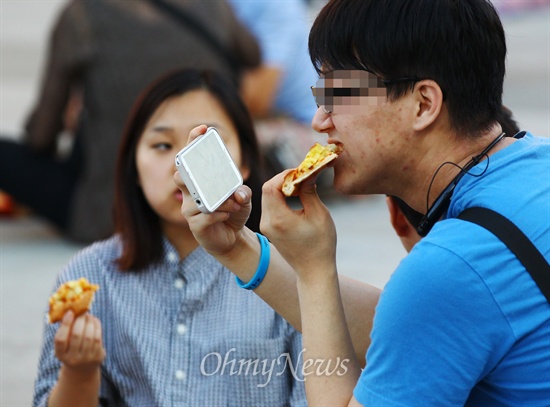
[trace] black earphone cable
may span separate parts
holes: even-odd
[[[460,173],[457,176],[469,175],[474,177],[478,177],[483,176],[488,169],[489,165],[490,158],[486,152],[485,154],[479,155],[471,159],[476,160],[476,164],[480,162],[480,158],[485,155],[486,159],[486,165],[482,172],[478,174],[474,174],[470,172],[469,173],[470,169],[466,167],[468,166],[461,167],[457,164],[449,161],[441,164],[437,169],[433,176],[428,188],[426,199],[426,214],[429,210],[429,196],[431,188],[436,177],[439,171],[446,165],[451,165],[456,167],[460,169]]]
[[[455,188],[464,175],[467,174],[478,177],[482,176],[487,171],[489,164],[489,158],[488,153],[501,139],[505,137],[505,133],[501,133],[498,137],[493,140],[481,153],[473,157],[463,168],[452,162],[445,162],[438,167],[430,183],[427,194],[427,207],[429,200],[429,194],[435,178],[437,174],[444,165],[453,165],[457,167],[461,170],[457,176],[447,185],[431,206],[426,212],[417,229],[417,233],[421,236],[426,236],[433,226],[448,208]],[[470,169],[479,163],[483,157],[487,157],[487,164],[484,170],[479,174],[469,174]]]

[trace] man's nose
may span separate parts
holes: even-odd
[[[317,110],[312,120],[312,124],[311,125],[314,130],[319,133],[327,133],[333,126],[331,114],[327,112],[322,104]]]

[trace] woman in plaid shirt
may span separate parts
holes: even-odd
[[[119,150],[115,210],[117,233],[108,240],[98,242],[78,253],[58,278],[54,288],[63,282],[84,276],[100,287],[90,312],[76,318],[69,311],[60,324],[46,324],[33,405],[51,407],[56,405],[203,406],[249,405],[268,406],[306,405],[304,387],[300,377],[301,335],[252,292],[239,289],[231,273],[199,246],[180,212],[182,194],[173,182],[175,154],[187,144],[189,131],[201,123],[216,126],[258,201],[263,180],[256,140],[250,118],[234,87],[222,77],[211,72],[188,70],[169,74],[148,88],[135,105]],[[260,205],[256,204],[248,225],[257,231]]]

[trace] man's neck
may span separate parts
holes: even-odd
[[[473,157],[478,155],[502,133],[501,127],[497,124],[482,136],[470,139],[460,138],[446,134],[431,134],[424,144],[429,146],[420,157],[415,177],[409,185],[403,199],[418,212],[425,213],[441,193],[455,178]],[[513,143],[514,139],[504,138],[493,146],[486,156],[480,157],[480,162],[484,160],[489,156]]]

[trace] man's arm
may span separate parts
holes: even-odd
[[[244,282],[249,282],[258,266],[261,250],[257,236],[244,225],[250,213],[251,190],[245,186],[239,188],[232,198],[227,201],[213,214],[202,214],[195,205],[177,171],[174,175],[174,181],[182,191],[184,198],[182,206],[182,213],[186,219],[194,236],[201,246]],[[302,331],[300,305],[298,297],[296,273],[275,248],[271,244],[271,259],[264,281],[253,291],[298,330]],[[363,366],[366,351],[370,343],[370,334],[375,309],[381,291],[374,287],[339,275],[345,314],[351,328],[350,333],[358,360]],[[208,126],[203,125],[191,130],[189,142],[203,134]]]
[[[357,358],[361,366],[365,366],[365,355],[370,343],[370,333],[374,316],[374,310],[378,301],[380,293],[379,289],[370,285],[357,281],[345,276],[339,275],[338,279],[345,315],[350,327],[350,333]],[[253,291],[299,331],[302,332],[302,319],[300,311],[300,302],[298,298],[297,281],[296,273],[280,254],[275,247],[271,244],[271,261],[266,275],[263,282]],[[245,228],[242,233],[233,250],[224,255],[219,256],[218,260],[244,282],[250,281],[258,265],[260,256],[260,245],[255,233]]]

